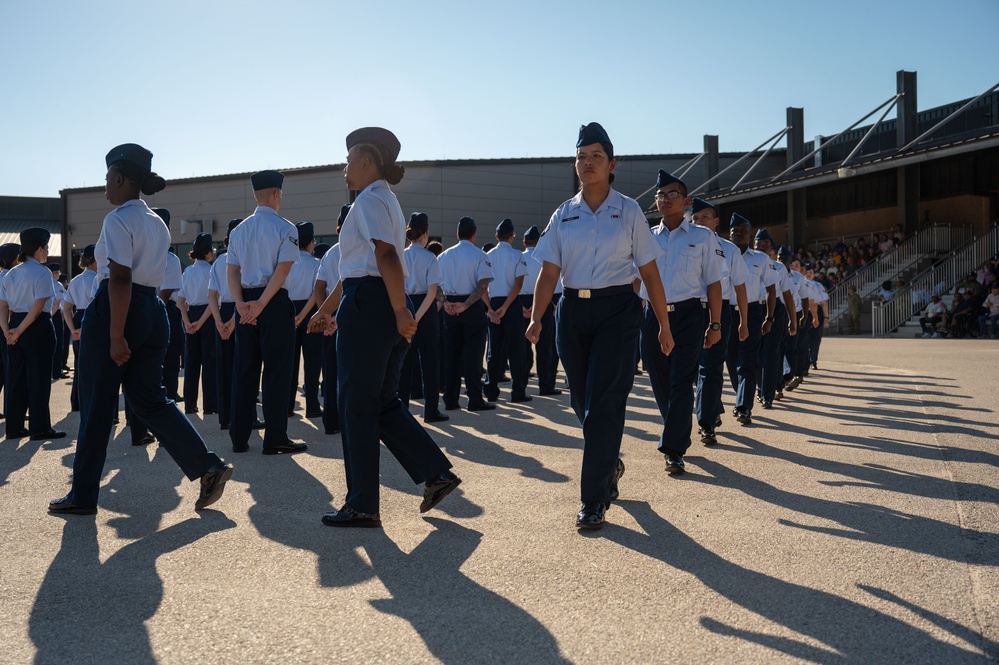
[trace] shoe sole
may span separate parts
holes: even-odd
[[[333,527],[360,528],[381,528],[382,525],[380,520],[372,520],[368,519],[349,521],[327,521],[325,517],[321,520],[324,525]]]
[[[580,530],[593,531],[599,530],[603,528],[605,523],[604,521],[597,523],[582,523],[578,521],[576,523],[576,528]]]
[[[667,467],[666,471],[667,471],[668,475],[672,476],[681,475],[685,473],[685,468],[681,467]]]
[[[210,496],[202,503],[196,503],[196,510],[201,510],[217,502],[221,497],[224,491],[224,486],[231,478],[233,469],[230,465],[224,469],[220,478],[215,488]]]
[[[69,510],[54,510],[50,507],[48,511],[51,515],[97,515],[97,507],[89,508],[76,508]]]
[[[308,451],[307,450],[307,446],[303,446],[302,448],[289,450],[283,449],[263,449],[261,454],[268,455],[296,454]]]
[[[437,505],[455,489],[461,484],[461,478],[455,478],[433,496],[429,503],[421,503],[420,510],[421,513],[425,513],[432,509]]]

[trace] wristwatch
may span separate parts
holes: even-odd
[[[713,322],[709,324],[709,330],[714,331],[720,331],[721,327],[721,324],[717,322]]]

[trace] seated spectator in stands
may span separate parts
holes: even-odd
[[[857,260],[854,254],[850,253],[846,257],[843,264],[847,275],[854,273],[859,267]]]
[[[897,246],[899,244],[905,239],[905,234],[902,229],[901,225],[897,224],[892,228],[892,238],[893,244]]]
[[[936,326],[941,323],[946,324],[947,314],[947,308],[941,301],[939,295],[933,294],[929,305],[927,306],[923,316],[918,320],[923,331],[922,338],[927,338],[932,337],[937,338],[941,337],[940,333],[936,331]]]
[[[858,294],[855,286],[851,285],[848,289],[847,308],[847,317],[850,328],[850,334],[855,335],[860,334],[860,322],[862,306],[862,301]]]
[[[982,283],[978,281],[976,272],[970,272],[966,278],[957,284],[955,292],[959,294],[970,293],[976,305],[984,299],[984,287]]]
[[[822,245],[819,255],[819,258],[824,261],[828,261],[831,257],[832,253],[828,243]]]
[[[961,297],[960,301],[956,301],[951,317],[951,324],[950,329],[952,337],[962,338],[969,334],[972,324],[977,318],[978,307],[975,302],[973,294],[970,290],[966,290]]]
[[[888,302],[893,298],[895,291],[892,282],[889,280],[885,280],[882,284],[877,296],[879,302],[884,303]]]
[[[878,245],[878,250],[882,255],[887,253],[893,248],[893,244],[888,234],[881,234],[880,239]]]
[[[986,298],[984,304],[986,311],[979,316],[978,321],[978,334],[979,338],[986,338],[988,335],[987,324],[991,320],[992,334],[993,339],[999,339],[999,282],[993,282],[991,286],[991,292]]]

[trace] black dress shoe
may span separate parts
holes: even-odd
[[[51,440],[63,438],[66,436],[66,432],[55,430],[51,428],[46,431],[30,435],[29,439],[33,441],[47,440]]]
[[[263,448],[262,453],[266,455],[293,454],[303,452],[307,450],[307,445],[290,442],[276,446]]]
[[[322,411],[320,410],[317,410],[313,411],[307,411],[306,414],[306,418],[318,418],[322,416]]]
[[[493,394],[488,394],[484,393],[483,395],[486,401],[489,402],[495,402],[497,401],[499,397],[499,393]]]
[[[449,416],[445,414],[439,412],[424,418],[424,422],[429,423],[442,422],[449,421]]]
[[[444,406],[444,410],[446,411],[450,411],[457,410],[460,408],[458,404],[451,405],[445,404]]]
[[[203,412],[204,415],[217,415],[218,413],[219,412],[215,409],[205,409]]]
[[[511,403],[524,403],[532,401],[533,398],[529,395],[523,394],[525,395],[519,395],[511,398]]]
[[[710,446],[717,445],[718,443],[715,433],[713,429],[701,429],[701,442],[705,445]]]
[[[222,496],[225,484],[231,477],[233,469],[231,465],[219,462],[208,470],[205,474],[201,476],[201,483],[200,494],[195,506],[196,510],[202,509],[214,503]]]
[[[230,425],[227,423],[228,424],[224,424],[220,425],[220,429],[223,431],[227,431],[230,429]]]
[[[265,429],[266,426],[264,422],[259,420],[255,420],[253,424],[251,425],[251,429],[256,430],[260,430]]]
[[[604,526],[606,509],[605,505],[600,502],[584,502],[581,507],[576,519],[576,527],[580,529],[591,530],[596,530],[600,529]]]
[[[184,415],[197,415],[199,410],[195,409],[185,409],[184,413],[186,414]]]
[[[673,454],[666,454],[666,470],[669,475],[682,475],[685,471],[685,465],[681,455]]]
[[[338,428],[332,428],[334,429],[329,429],[323,432],[327,435],[334,435],[339,433],[342,431]]]
[[[773,405],[772,401],[764,401],[762,405],[762,408],[767,409],[772,409]]]
[[[775,395],[774,399],[779,401],[780,400],[784,397],[783,391],[778,390],[775,394]]]
[[[620,479],[624,474],[625,470],[625,466],[622,459],[621,461],[620,457],[617,461],[616,469],[610,484],[610,501],[618,500],[619,494],[618,484]]]
[[[22,430],[10,431],[6,433],[6,440],[18,440],[29,436],[28,429],[20,429]]]
[[[245,446],[233,446],[232,448],[232,452],[235,453],[243,453],[248,452],[249,448],[247,445],[243,445]]]
[[[132,441],[131,446],[145,446],[153,443],[156,441],[155,437],[148,433],[147,435],[138,439]]]
[[[420,512],[424,513],[435,507],[438,503],[455,489],[463,481],[450,471],[446,471],[437,477],[426,482],[423,501],[420,506]]]
[[[716,429],[722,426],[722,419],[720,415],[716,418],[715,425]]]
[[[539,391],[539,396],[554,396],[561,395],[562,391],[556,388],[556,389],[547,390]]]
[[[95,515],[97,512],[97,506],[82,506],[72,503],[68,496],[50,502],[48,509],[49,513],[60,514],[89,515]]]
[[[348,505],[344,505],[341,509],[322,515],[322,523],[329,526],[340,527],[378,528],[382,526],[379,513],[362,513],[355,510]]]
[[[744,425],[748,425],[752,424],[751,414],[740,412],[737,417],[738,422]]]
[[[468,404],[467,410],[472,412],[481,411],[487,411],[496,409],[496,405],[486,402],[478,404]]]

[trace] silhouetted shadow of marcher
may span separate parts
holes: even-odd
[[[657,514],[646,502],[622,500],[615,502],[636,519],[642,531],[633,531],[613,524],[602,532],[607,539],[692,575],[706,586],[730,601],[779,625],[812,638],[829,648],[816,647],[797,640],[745,630],[706,616],[701,618],[701,624],[710,631],[759,644],[797,658],[820,662],[892,663],[897,662],[946,663],[982,663],[982,654],[939,641],[927,632],[869,607],[833,594],[792,583],[745,568],[726,560],[694,541]],[[998,645],[981,637],[974,641],[987,653],[994,653]],[[968,631],[952,632],[959,637],[964,637]]]
[[[481,542],[482,533],[446,520],[426,518],[436,528],[411,552],[405,553],[381,531],[352,536],[340,532],[320,560],[321,578],[338,587],[348,586],[376,576],[393,597],[370,601],[377,610],[407,620],[423,640],[434,657],[445,663],[463,664],[481,662],[514,663],[566,663],[553,636],[538,620],[506,598],[482,586],[459,571]],[[370,567],[357,556],[344,556],[357,547],[363,547],[371,563]]]
[[[24,439],[21,443],[0,439],[0,487],[7,484],[11,476],[29,464],[34,455],[42,449],[43,442]]]
[[[234,527],[235,523],[216,512],[210,511],[128,544],[101,564],[95,517],[66,517],[61,547],[49,568],[39,590],[29,620],[29,635],[38,650],[35,661],[38,665],[75,663],[156,663],[145,622],[156,614],[163,597],[163,585],[156,569],[156,561],[161,555],[178,550],[211,533]]]

